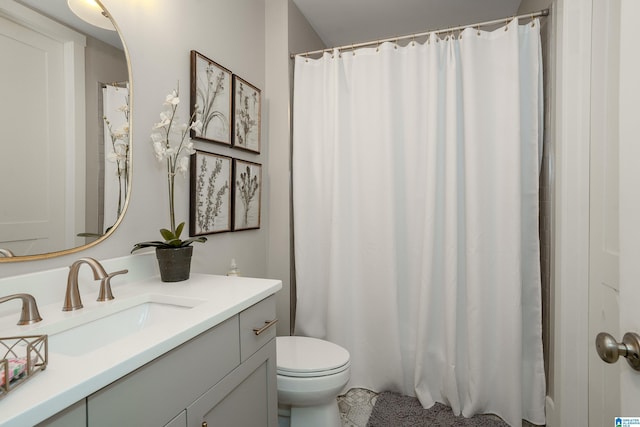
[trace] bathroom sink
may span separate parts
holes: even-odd
[[[101,313],[88,313],[86,317],[81,315],[76,318],[66,319],[41,331],[49,334],[49,352],[72,356],[79,356],[98,349],[131,335],[161,323],[169,321],[205,301],[199,299],[178,297],[168,297],[164,295],[148,295],[141,300],[129,301],[119,305],[115,304],[107,309],[101,310]]]

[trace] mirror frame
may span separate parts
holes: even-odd
[[[130,113],[129,118],[129,159],[128,180],[129,184],[122,212],[112,227],[104,234],[95,240],[87,244],[63,250],[39,254],[27,255],[18,255],[10,257],[6,257],[0,256],[0,264],[4,263],[28,261],[41,260],[64,256],[88,249],[104,241],[114,233],[123,220],[128,209],[131,197],[133,170],[133,164],[132,160],[133,156],[133,109],[134,101],[131,62],[128,48],[120,30],[117,24],[106,7],[103,5],[101,0],[95,0],[108,16],[121,40],[127,64],[127,70],[129,78],[129,109]]]

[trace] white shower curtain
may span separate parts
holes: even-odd
[[[495,413],[512,425],[519,425],[521,418],[544,425],[545,382],[542,351],[538,224],[538,179],[542,129],[542,70],[538,20],[519,26],[516,20],[492,33],[470,29],[439,39],[434,34],[426,44],[410,43],[405,48],[389,44],[311,59],[297,56],[295,64],[293,131],[293,184],[297,306],[296,334],[324,338],[348,348],[352,359],[350,384],[379,391],[391,390],[417,396],[426,408],[439,401],[451,406],[456,414]]]

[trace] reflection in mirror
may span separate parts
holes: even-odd
[[[129,70],[125,50],[115,27],[103,29],[80,19],[70,10],[66,0],[0,0],[0,54],[4,61],[0,73],[0,91],[4,98],[0,106],[0,144],[3,153],[0,159],[0,262],[45,258],[76,251],[95,244],[108,236],[120,221],[126,209],[130,187],[130,101]],[[102,16],[108,27],[110,22]]]

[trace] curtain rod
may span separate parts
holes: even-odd
[[[488,21],[479,23],[429,31],[407,35],[359,43],[337,47],[328,48],[305,52],[298,53],[289,55],[292,59],[299,55],[306,56],[319,53],[330,52],[336,49],[340,51],[345,49],[350,50],[362,47],[377,45],[387,42],[397,42],[401,40],[412,39],[423,37],[427,35],[435,33],[435,34],[452,32],[469,28],[478,28],[507,22],[514,19],[519,19],[528,18],[533,19],[537,17],[549,15],[549,9],[544,9],[537,12],[527,14],[517,15],[505,18]]]

